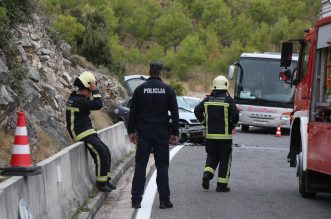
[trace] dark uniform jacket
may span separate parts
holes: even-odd
[[[83,138],[92,134],[95,134],[96,132],[93,127],[91,120],[89,116],[91,110],[100,110],[103,106],[103,102],[99,90],[93,90],[92,93],[93,99],[90,99],[84,95],[79,94],[75,91],[71,93],[66,103],[66,117],[67,129],[70,135],[75,142],[79,141]]]
[[[239,119],[239,114],[235,104],[232,98],[225,91],[217,90],[213,90],[210,96],[208,96],[196,106],[194,111],[195,115],[199,121],[206,125],[206,139],[232,139],[232,130],[236,125]]]
[[[179,121],[178,108],[177,104],[176,95],[173,89],[168,85],[162,82],[162,80],[158,77],[150,77],[148,80],[136,88],[134,92],[132,97],[129,117],[128,128],[128,132],[129,134],[137,132],[146,131],[152,133],[166,133],[178,136],[179,132],[178,121]],[[169,119],[169,117],[169,110],[171,115]]]

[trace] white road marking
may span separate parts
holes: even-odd
[[[157,189],[156,180],[156,169],[149,181],[145,191],[143,197],[141,204],[141,208],[137,211],[136,219],[146,219],[150,218],[151,212],[153,206],[153,202],[156,194]],[[184,147],[182,144],[181,146],[177,146],[173,148],[170,152],[170,162],[172,159],[175,155],[178,152]]]
[[[233,148],[244,149],[253,149],[264,150],[268,150],[283,151],[287,151],[290,149],[281,148],[261,147],[248,146],[244,146],[242,147],[235,147]]]

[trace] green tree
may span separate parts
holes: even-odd
[[[141,55],[141,53],[137,47],[132,46],[131,48],[126,49],[126,60],[127,60],[130,62],[128,63],[137,64],[146,62],[145,57]]]
[[[18,23],[26,23],[31,21],[31,16],[35,11],[38,6],[37,2],[34,0],[23,0],[25,1],[17,0],[6,0],[4,1],[0,1],[0,7],[6,8],[6,16],[7,16],[11,26],[13,26]]]
[[[106,29],[108,33],[113,35],[117,29],[119,24],[118,23],[118,18],[116,18],[115,13],[112,8],[111,5],[102,5],[100,9],[98,6],[97,10],[102,13],[105,21]]]
[[[10,31],[9,33],[10,27],[10,22],[7,16],[7,9],[4,7],[0,7],[0,42],[0,48],[3,49],[4,49],[5,46],[10,38]]]
[[[75,45],[78,39],[82,38],[85,28],[83,25],[78,22],[76,18],[69,15],[60,15],[52,25],[52,26],[55,30],[59,32],[60,36],[71,45]]]
[[[197,66],[202,64],[206,59],[206,50],[204,44],[199,38],[197,35],[189,35],[180,43],[179,48],[171,64],[172,70],[173,73],[177,75],[182,79],[187,79],[188,77],[187,73],[193,66]]]
[[[113,69],[122,69],[124,65],[136,65],[145,64],[151,60],[163,60],[173,73],[183,79],[187,79],[191,72],[205,72],[226,73],[229,64],[238,59],[241,52],[270,51],[279,51],[280,42],[290,38],[298,38],[303,36],[303,30],[309,28],[315,23],[321,6],[320,1],[312,0],[212,0],[79,0],[41,0],[47,11],[52,13],[52,17],[69,16],[76,18],[78,23],[86,27],[82,37],[75,35],[75,30],[66,30],[63,22],[61,28],[78,47],[79,53],[87,55],[89,60],[99,64],[109,66]],[[20,0],[6,1],[0,1],[0,6],[4,8],[2,13],[0,7],[0,27],[2,31],[11,25],[17,15],[22,15],[25,8],[14,7]],[[4,39],[6,32],[1,31],[0,39]],[[30,3],[37,0],[25,0],[24,4]],[[10,12],[16,8],[21,11],[12,13]],[[2,4],[7,4],[10,9]],[[0,45],[5,44],[0,41]]]
[[[188,35],[180,44],[180,48],[178,49],[177,56],[180,61],[183,62],[187,63],[189,65],[201,65],[206,59],[206,50],[203,42],[200,40],[198,35],[194,34],[195,35]]]
[[[181,4],[174,2],[167,11],[156,20],[156,24],[153,28],[153,34],[156,41],[160,44],[166,49],[173,47],[175,51],[180,42],[192,31],[192,23],[190,18],[183,12],[183,8]]]
[[[125,62],[125,47],[121,45],[119,38],[117,35],[112,35],[114,36],[111,36],[109,41],[110,45],[110,49],[112,53],[113,60],[116,62],[121,63]]]
[[[214,31],[204,31],[205,36],[203,40],[204,46],[205,44],[206,57],[205,62],[204,60],[203,66],[210,71],[217,71],[217,67],[216,64],[221,57],[221,50],[220,46],[219,39],[216,32]]]
[[[244,13],[241,14],[235,18],[234,23],[235,21],[235,25],[233,25],[230,31],[231,31],[231,39],[238,40],[242,43],[243,46],[246,46],[248,41],[249,40],[251,35],[255,32],[256,28],[257,25]]]
[[[199,23],[201,21],[202,15],[204,11],[207,4],[206,3],[206,2],[199,0],[193,0],[190,6],[189,7],[190,12],[194,20],[198,22]]]
[[[312,24],[316,22],[317,18],[317,14],[319,13],[321,6],[321,1],[309,0],[302,1],[300,0],[294,0],[290,1],[284,0],[277,0],[279,1],[277,7],[282,14],[278,15],[281,16],[286,16],[290,22],[291,21],[296,20],[296,19],[306,21],[312,25]]]
[[[105,29],[99,28],[93,29],[89,26],[86,30],[85,34],[84,34],[82,43],[80,46],[79,50],[81,55],[85,56],[87,59],[95,64],[100,65],[104,65],[108,67],[111,67],[112,63],[112,56],[110,44],[108,35],[106,34],[108,33],[103,30]]]
[[[271,36],[271,41],[274,46],[275,44],[276,50],[276,51],[280,51],[281,47],[280,49],[281,42],[289,38],[290,38],[290,34],[291,32],[289,20],[285,17],[281,17],[271,28],[271,32],[273,33]]]
[[[264,23],[271,24],[275,23],[278,18],[276,14],[277,10],[276,1],[270,0],[252,0],[248,12],[247,12],[249,17],[252,17],[253,21],[260,24],[260,23]]]
[[[155,19],[160,16],[161,11],[160,6],[155,0],[149,0],[147,1],[143,1],[141,5],[135,9],[134,10],[129,18],[127,18],[127,33],[128,33],[132,34],[135,38],[138,46],[140,49],[144,41],[150,39],[152,35],[153,29],[153,27],[158,24],[155,24]]]
[[[122,37],[125,36],[129,28],[131,22],[130,22],[132,14],[133,14],[135,9],[139,7],[139,5],[137,1],[135,0],[111,0],[111,3],[119,24],[118,29],[118,35]]]
[[[238,61],[239,58],[241,53],[245,51],[246,52],[250,52],[250,50],[246,48],[243,47],[240,41],[233,41],[231,45],[228,47],[226,47],[222,48],[222,56],[217,63],[219,72],[218,74],[226,75],[228,71],[229,65],[233,63],[234,61]]]
[[[148,62],[152,61],[153,60],[162,60],[164,56],[163,54],[164,48],[160,45],[154,42],[149,45],[149,49],[146,51],[145,55]]]
[[[250,47],[252,47],[261,52],[266,51],[272,51],[271,42],[271,34],[269,25],[266,23],[262,23],[258,29],[254,32],[251,35],[247,44]]]
[[[222,43],[225,47],[225,45],[229,45],[230,35],[230,30],[233,24],[232,23],[231,12],[229,7],[225,4],[223,0],[206,0],[205,2],[206,4],[205,9],[202,14],[201,22],[204,28],[213,30],[217,32],[219,36],[222,40]]]

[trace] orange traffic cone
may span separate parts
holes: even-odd
[[[276,135],[274,136],[278,137],[281,137],[281,129],[279,125],[277,127]]]
[[[32,165],[32,160],[30,155],[29,140],[28,138],[24,112],[17,112],[18,117],[16,130],[15,133],[14,144],[12,148],[12,155],[11,160],[9,165],[4,167],[5,168],[0,168],[2,170],[1,175],[16,176],[21,176],[36,175],[41,173],[39,166]]]

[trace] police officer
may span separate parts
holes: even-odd
[[[137,209],[141,207],[141,203],[146,177],[146,168],[151,150],[153,150],[157,172],[157,178],[156,180],[159,194],[160,206],[161,209],[172,208],[173,206],[170,200],[169,180],[168,176],[169,160],[169,137],[171,144],[177,144],[179,132],[178,123],[179,119],[177,102],[174,90],[168,85],[162,82],[160,76],[163,70],[163,64],[159,62],[154,62],[150,64],[150,78],[145,82],[136,88],[132,96],[128,126],[128,133],[131,142],[137,145],[135,160],[135,170],[132,185],[132,207]],[[169,123],[169,110],[171,117],[171,126]]]
[[[207,157],[202,180],[202,188],[209,190],[209,182],[213,177],[217,167],[219,164],[217,185],[216,192],[229,192],[228,182],[230,174],[232,147],[232,130],[238,122],[239,114],[235,104],[233,100],[227,91],[229,87],[229,81],[223,76],[217,76],[213,82],[213,89],[210,96],[208,96],[196,106],[194,112],[198,120],[206,125],[206,147]]]
[[[114,189],[116,189],[116,187],[110,183],[111,178],[110,176],[111,156],[109,148],[99,138],[96,131],[94,129],[90,118],[89,117],[90,111],[95,110],[100,110],[103,106],[103,102],[98,89],[97,89],[95,76],[90,71],[84,71],[76,78],[73,85],[79,90],[77,91],[73,91],[68,99],[66,103],[66,117],[67,129],[71,137],[75,142],[84,141],[86,146],[90,153],[95,163],[96,179],[98,190],[102,192],[109,192]]]

